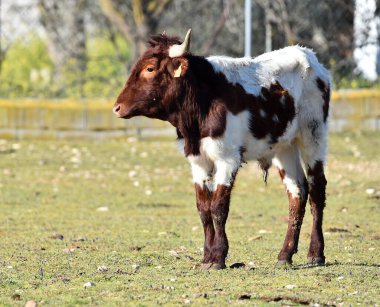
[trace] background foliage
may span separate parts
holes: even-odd
[[[149,35],[165,31],[169,34],[183,36],[188,28],[193,28],[192,52],[200,54],[226,54],[232,56],[242,56],[244,45],[244,0],[207,0],[194,2],[183,0],[100,0],[96,1],[80,0],[57,1],[53,0],[28,0],[23,2],[15,1],[6,7],[8,17],[1,14],[2,32],[0,54],[0,97],[113,97],[126,79],[130,66],[145,48],[145,42]],[[289,45],[298,43],[314,49],[323,63],[332,71],[337,88],[346,88],[369,87],[374,85],[363,78],[356,72],[353,54],[355,48],[354,35],[354,22],[355,0],[340,0],[334,1],[324,0],[316,2],[312,0],[255,0],[252,9],[253,56]],[[22,23],[27,30],[21,33],[12,30],[11,23]]]

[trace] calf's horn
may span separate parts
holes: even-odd
[[[189,51],[190,45],[191,29],[189,29],[182,44],[178,45],[179,44],[172,45],[169,49],[169,57],[173,58],[176,57],[182,56],[184,53]]]

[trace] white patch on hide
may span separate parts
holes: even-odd
[[[321,91],[316,82],[317,78],[321,79],[331,91],[332,82],[329,73],[318,61],[312,50],[298,46],[292,46],[275,51],[267,53],[255,58],[233,58],[222,56],[212,56],[207,58],[216,72],[222,73],[230,83],[241,85],[248,94],[260,96],[263,87],[269,89],[270,85],[277,82],[292,96],[296,113],[295,117],[288,125],[276,144],[272,144],[270,134],[262,139],[256,139],[249,130],[251,120],[255,120],[248,110],[237,114],[227,113],[226,129],[222,137],[214,139],[208,136],[200,141],[200,157],[188,157],[192,167],[194,182],[202,184],[206,181],[210,182],[210,176],[212,176],[211,186],[213,190],[217,184],[229,185],[241,162],[240,151],[244,147],[243,160],[252,159],[264,161],[269,161],[273,159],[274,164],[285,171],[284,183],[287,189],[294,197],[299,196],[305,175],[301,163],[301,159],[306,167],[314,165],[316,161],[326,161],[328,122],[324,122],[323,108],[324,102]],[[279,123],[278,115],[273,115],[269,120],[275,123]],[[263,118],[269,117],[263,110],[259,110],[259,115]]]
[[[191,165],[193,178],[193,182],[196,183],[202,187],[210,181],[210,176],[212,175],[213,169],[213,164],[207,158],[203,156],[199,156],[189,155],[187,158]]]
[[[193,177],[193,181],[201,185],[207,181],[212,183],[209,187],[210,190],[215,190],[218,184],[229,186],[241,163],[241,148],[245,146],[248,138],[252,138],[249,129],[249,124],[250,114],[247,110],[236,115],[229,112],[227,114],[226,128],[223,136],[216,138],[207,137],[200,140],[200,156],[188,156],[188,159],[192,167]]]
[[[288,192],[291,194],[293,198],[301,196],[300,195],[300,190],[295,181],[287,176],[285,175],[283,182]]]
[[[286,146],[281,148],[280,147],[276,155],[273,159],[273,163],[279,170],[284,171],[285,175],[283,179],[283,182],[287,190],[292,196],[293,198],[298,197],[302,195],[300,188],[303,188],[303,183],[305,178],[305,174],[301,164],[299,151],[296,146]]]

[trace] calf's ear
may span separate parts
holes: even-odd
[[[182,72],[182,64],[180,64],[177,69],[174,70],[174,77],[177,78],[175,77],[180,77]]]
[[[183,77],[186,73],[188,69],[188,63],[187,59],[183,58],[175,58],[168,67],[169,73],[175,78]]]

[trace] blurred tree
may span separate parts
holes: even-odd
[[[22,5],[19,4],[18,1],[4,1],[0,0],[0,73],[2,72],[2,68],[7,54],[9,50],[12,46],[15,40],[17,40],[18,36],[22,36],[27,37],[29,33],[35,29],[33,26],[29,26],[27,29],[20,24],[20,20],[22,20],[27,24],[29,23],[31,18],[27,13],[33,13],[33,8],[32,10],[31,5],[26,3]]]
[[[2,34],[2,17],[1,19],[2,13],[2,0],[0,0],[0,75],[1,75],[3,59],[5,55],[5,52],[3,51]]]
[[[267,15],[272,33],[272,45],[275,50],[284,46],[298,44],[313,48],[318,54],[319,59],[333,70],[334,74],[346,75],[351,73],[355,65],[353,57],[354,43],[354,24],[355,0],[335,0],[337,1],[323,0],[318,1],[310,0],[274,0],[270,2],[266,0],[257,0],[257,5],[264,11],[259,15]]]
[[[142,52],[145,48],[146,41],[149,35],[163,32],[165,30],[171,34],[178,35],[183,35],[188,28],[193,28],[193,32],[196,37],[193,41],[192,49],[208,54],[213,50],[218,49],[224,50],[225,48],[233,50],[232,54],[241,53],[237,49],[242,49],[242,38],[240,38],[240,29],[242,20],[241,16],[244,0],[203,0],[196,3],[186,0],[133,0],[129,1],[117,0],[99,0],[102,11],[109,20],[128,41],[131,47],[131,61],[133,62]],[[222,41],[218,41],[219,37],[229,38]],[[228,33],[234,35],[222,35]],[[239,18],[239,22],[235,21]]]
[[[47,96],[49,97],[54,94],[51,90],[50,77],[50,72],[54,65],[46,51],[46,46],[45,41],[33,34],[29,34],[27,38],[19,38],[13,41],[11,46],[8,50],[6,59],[3,64],[2,71],[0,78],[0,95],[4,97],[18,97],[23,96],[40,97]]]
[[[128,1],[118,0],[99,0],[102,10],[109,20],[124,36],[132,46],[132,62],[141,54],[148,36],[166,30],[172,34],[183,35],[188,28],[193,28],[192,50],[202,54],[223,53],[233,56],[241,56],[243,50],[244,0],[206,0],[195,2],[184,0],[132,0]],[[346,73],[352,69],[354,64],[352,59],[353,45],[353,26],[354,0],[338,0],[334,1],[324,0],[316,2],[312,0],[255,0],[253,4],[253,18],[252,22],[253,40],[253,53],[257,55],[271,49],[276,49],[297,43],[314,48],[325,64],[334,64],[335,69],[341,73]]]
[[[96,1],[78,0],[23,0],[1,1],[6,9],[1,19],[2,37],[0,51],[0,67],[3,71],[0,82],[0,92],[5,93],[5,88],[15,91],[15,95],[36,94],[38,89],[46,91],[46,95],[65,96],[111,96],[123,83],[130,67],[145,48],[145,43],[149,35],[165,32],[183,37],[189,27],[193,29],[193,36],[191,50],[194,54],[224,54],[236,57],[243,55],[244,43],[244,0],[100,0]],[[263,52],[297,43],[312,48],[318,53],[318,57],[333,71],[335,81],[339,84],[350,85],[350,80],[356,77],[353,73],[356,64],[353,58],[354,42],[353,19],[355,11],[355,0],[271,0],[254,0],[252,4],[252,52],[255,57]],[[33,42],[40,47],[29,50],[35,54],[24,54],[36,60],[22,67],[8,62],[8,58],[4,61],[5,53],[9,54],[15,47],[15,54],[26,52],[24,47]],[[41,62],[39,52],[46,48],[53,64],[45,59]],[[39,75],[44,76],[44,86],[38,86]],[[47,70],[53,71],[53,79],[45,78]],[[377,5],[377,17],[380,9],[380,0],[375,0]],[[380,50],[378,56],[378,70],[380,70]],[[17,42],[17,46],[12,46],[16,38],[21,38]],[[36,2],[38,9],[37,13],[32,13],[32,9],[36,9]],[[380,28],[378,32],[378,46],[380,41]],[[20,69],[22,73],[17,72],[15,68]],[[16,81],[12,76],[18,76]]]
[[[2,0],[0,0],[0,75],[1,75],[3,64],[3,63],[5,59],[6,53],[9,48],[10,44],[3,41],[3,25],[2,12],[3,14]]]
[[[376,71],[378,76],[380,76],[380,21],[378,21],[377,26],[377,47],[378,45],[377,54],[377,60]],[[380,17],[380,0],[376,0],[376,5],[375,16]]]
[[[175,0],[170,5],[164,19],[159,21],[159,27],[177,35],[183,36],[189,28],[193,28],[193,37],[191,50],[194,52],[207,55],[211,53],[223,53],[233,55],[241,55],[243,48],[243,44],[242,27],[244,23],[242,14],[244,5],[244,0],[216,0],[200,1],[194,6],[194,2],[183,0]]]
[[[128,41],[131,47],[131,54],[132,60],[136,59],[141,53],[144,48],[146,39],[149,34],[157,32],[158,21],[161,19],[168,6],[172,0],[133,0],[129,1],[117,0],[99,0],[102,11],[109,20],[124,36]]]
[[[48,40],[48,50],[54,64],[54,70],[53,79],[58,86],[58,93],[65,91],[66,86],[78,86],[79,95],[83,97],[83,88],[85,81],[86,63],[87,65],[86,44],[85,16],[87,5],[87,0],[68,0],[62,1],[42,0],[38,0],[38,5],[41,19],[41,23],[45,29]],[[72,73],[69,78],[67,72]]]

